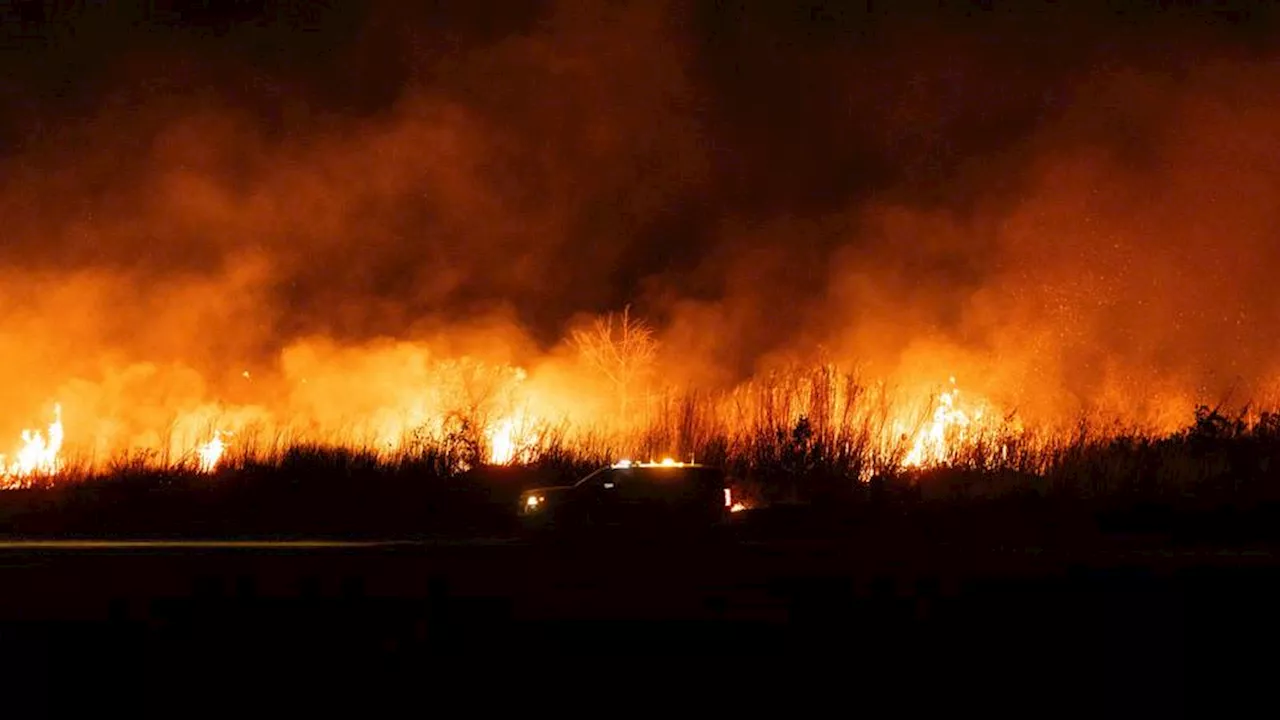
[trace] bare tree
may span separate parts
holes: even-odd
[[[612,383],[618,398],[622,422],[629,421],[630,398],[636,384],[651,370],[657,350],[657,342],[653,329],[643,321],[632,318],[627,305],[620,314],[611,313],[596,319],[590,329],[573,331],[572,341],[583,359]]]

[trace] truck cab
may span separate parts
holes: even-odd
[[[518,510],[523,527],[530,530],[609,528],[646,529],[713,526],[723,521],[733,504],[732,493],[722,469],[711,466],[667,460],[659,462],[638,463],[624,460],[596,470],[571,485],[530,489],[521,494]]]

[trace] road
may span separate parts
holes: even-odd
[[[1196,685],[1249,669],[1245,658],[1267,654],[1280,636],[1272,616],[1280,605],[1280,559],[1270,548],[1178,550],[1140,547],[1073,557],[1033,548],[859,547],[828,542],[630,543],[548,546],[495,538],[464,541],[174,541],[10,540],[0,544],[0,678],[55,695],[49,680],[98,668],[88,683],[110,695],[144,682],[186,693],[203,673],[235,668],[240,683],[271,675],[284,665],[309,677],[363,682],[470,658],[490,663],[496,658],[701,658],[721,669],[760,674],[833,655],[863,677],[908,670],[915,677],[945,678],[964,689],[994,681],[1050,693],[1056,682],[1074,678],[1077,703],[1122,698],[1114,707],[1145,715],[1208,698]]]
[[[521,544],[517,538],[469,538],[464,539],[420,540],[416,539],[360,540],[303,539],[289,540],[252,540],[122,539],[20,539],[0,540],[0,552],[70,551],[74,552],[87,551],[186,550],[280,550],[361,549],[446,546],[503,546]]]

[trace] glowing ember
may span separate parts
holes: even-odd
[[[40,432],[27,429],[22,431],[22,446],[13,462],[7,464],[5,456],[0,455],[0,469],[5,477],[11,481],[5,484],[14,484],[11,478],[26,478],[37,475],[52,475],[58,471],[60,464],[59,454],[63,443],[64,436],[60,405],[54,405],[55,420],[49,425],[47,438]]]
[[[212,473],[217,467],[222,458],[226,448],[221,432],[217,432],[210,441],[200,446],[197,451],[199,462],[199,468],[201,473]]]
[[[736,513],[744,511],[748,509],[746,505],[740,502],[738,502],[733,504],[730,508],[730,513]]]

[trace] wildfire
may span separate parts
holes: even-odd
[[[505,465],[510,463],[514,460],[516,451],[516,424],[514,420],[508,418],[495,423],[488,433],[489,449],[489,462],[494,464]]]
[[[60,466],[60,453],[64,437],[60,405],[54,405],[55,420],[48,426],[48,437],[37,430],[23,429],[22,434],[22,445],[12,462],[7,462],[7,457],[0,454],[0,472],[7,480],[6,484],[16,484],[14,480],[40,475],[51,475],[56,473]]]
[[[504,465],[519,461],[530,452],[531,446],[537,442],[541,436],[533,419],[526,413],[519,417],[507,417],[491,424],[485,434],[488,442],[488,462],[492,464]]]
[[[911,448],[902,462],[903,466],[909,468],[941,464],[951,459],[957,449],[970,439],[970,428],[983,420],[985,410],[980,406],[965,410],[959,403],[960,390],[955,387],[955,377],[950,377],[952,389],[940,394],[931,419],[916,435]]]
[[[222,458],[226,448],[222,432],[216,432],[212,439],[198,448],[197,453],[199,460],[199,470],[203,473],[211,473],[216,469]]]

